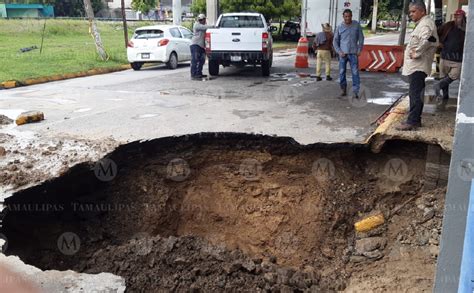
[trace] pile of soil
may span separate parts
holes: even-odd
[[[4,115],[0,114],[0,125],[7,125],[13,123],[13,120],[8,117]]]
[[[292,268],[285,268],[259,258],[252,259],[238,250],[229,250],[222,246],[216,246],[194,236],[184,236],[178,237],[142,236],[119,246],[110,246],[97,251],[87,263],[85,271],[91,273],[98,273],[108,271],[121,276],[126,276],[128,289],[132,292],[147,288],[147,291],[167,290],[212,292],[219,291],[249,291],[256,292],[266,290],[280,290],[286,292],[300,291],[310,289],[314,291],[319,290],[320,275],[313,269],[307,266],[306,271],[299,271]]]
[[[351,277],[345,291],[350,292],[432,292],[435,274],[436,262],[439,251],[439,247],[442,225],[446,188],[441,188],[432,191],[428,191],[415,195],[415,199],[402,207],[398,213],[393,215],[387,223],[375,230],[371,231],[368,244],[364,235],[357,234],[356,247],[358,242],[365,245],[364,248],[373,249],[378,242],[384,244],[383,257],[376,261],[372,261],[353,259],[350,264]]]

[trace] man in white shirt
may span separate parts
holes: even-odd
[[[426,5],[422,2],[412,2],[409,7],[409,14],[411,19],[416,23],[416,27],[411,34],[410,39],[405,51],[404,60],[404,64],[402,74],[409,77],[409,90],[410,108],[407,120],[396,127],[397,130],[406,131],[416,130],[419,127],[421,127],[421,117],[424,104],[423,102],[424,98],[422,95],[424,91],[426,77],[431,74],[433,60],[436,49],[438,45],[438,39],[437,28],[434,22],[426,13]]]

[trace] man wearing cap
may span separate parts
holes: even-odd
[[[215,26],[210,26],[206,25],[206,16],[203,14],[199,14],[197,20],[194,24],[193,29],[194,34],[192,38],[190,47],[191,51],[191,79],[196,80],[201,80],[202,78],[207,76],[202,73],[203,66],[205,62],[205,33],[208,28],[212,28]]]
[[[440,70],[440,76],[441,80],[435,85],[435,90],[438,101],[438,110],[444,110],[449,99],[449,85],[455,80],[459,79],[462,65],[464,44],[466,27],[466,14],[462,9],[458,9],[454,14],[454,20],[446,23],[438,29],[438,33],[440,40],[441,53]],[[441,98],[440,92],[442,90],[443,94]]]
[[[410,39],[406,47],[404,55],[404,62],[402,75],[408,76],[409,84],[409,95],[410,105],[407,120],[396,127],[397,130],[406,131],[416,130],[419,127],[421,127],[421,116],[423,111],[425,82],[426,77],[431,74],[435,51],[438,45],[438,38],[437,29],[435,23],[427,14],[424,2],[418,1],[410,3],[409,8],[409,15],[411,20],[415,22],[415,28],[411,34]]]
[[[313,49],[317,52],[316,71],[316,81],[321,81],[322,80],[321,76],[322,62],[325,64],[326,80],[330,81],[332,79],[330,75],[331,69],[331,54],[332,50],[333,36],[332,29],[329,23],[324,23],[322,26],[323,31],[318,33],[315,38],[313,45]]]

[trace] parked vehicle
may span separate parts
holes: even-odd
[[[258,13],[245,13],[227,13],[220,15],[216,23],[216,28],[208,29],[205,36],[206,53],[209,60],[208,65],[210,75],[219,75],[219,65],[228,66],[233,65],[237,66],[254,65],[256,64],[261,65],[263,76],[269,76],[272,63],[273,56],[272,41],[272,32],[278,29],[275,27],[269,27],[263,15]]]
[[[398,28],[399,26],[399,22],[394,20],[383,20],[381,23],[382,27],[385,28]]]
[[[285,40],[294,41],[298,41],[301,35],[300,22],[294,21],[290,21],[289,19],[284,25],[282,32],[282,39]]]
[[[351,9],[353,14],[353,20],[358,21],[360,18],[361,0],[313,0],[311,1],[307,1],[306,33],[310,43],[314,40],[315,35],[322,30],[321,24],[328,23],[332,26],[333,30],[341,23],[343,22],[343,11],[346,9]]]
[[[140,70],[144,63],[165,63],[168,68],[173,69],[177,68],[179,62],[191,60],[191,54],[190,47],[193,34],[190,30],[182,26],[166,25],[156,25],[137,28],[128,44],[127,51],[127,58],[134,70]]]

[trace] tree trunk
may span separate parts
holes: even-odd
[[[409,0],[404,0],[402,15],[401,28],[399,38],[398,45],[403,46],[405,42],[405,38],[407,23],[407,16],[408,12]]]
[[[377,23],[378,5],[378,0],[374,0],[373,4],[372,17],[372,22],[371,29],[372,33],[376,34]]]
[[[91,2],[91,0],[84,0],[84,6],[87,19],[88,18],[90,26],[90,31],[94,39],[96,47],[97,53],[98,53],[101,60],[105,61],[109,58],[104,48],[94,17],[94,14]]]
[[[125,6],[124,0],[121,0],[121,10],[123,26],[124,31],[125,47],[126,49],[128,46],[128,28],[126,19]]]
[[[280,15],[279,20],[279,27],[278,36],[281,36],[282,32],[282,19]]]

